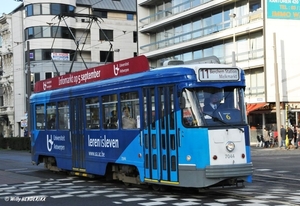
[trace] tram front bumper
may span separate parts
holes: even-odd
[[[207,166],[205,169],[205,174],[206,178],[221,178],[240,177],[245,177],[253,174],[253,164],[251,163],[247,163],[245,164],[227,165],[219,165]]]

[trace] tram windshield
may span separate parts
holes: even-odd
[[[247,124],[246,112],[245,107],[244,96],[244,92],[243,88],[228,87],[220,88],[215,88],[212,87],[208,88],[202,88],[184,89],[182,94],[183,100],[181,103],[182,113],[182,117],[183,124],[187,127],[192,127],[207,126],[242,125]]]

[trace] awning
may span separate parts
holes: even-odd
[[[264,103],[248,103],[246,108],[247,112],[247,116],[250,112],[257,110],[257,109],[265,106],[266,105],[265,101]]]

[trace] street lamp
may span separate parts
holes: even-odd
[[[235,20],[236,14],[234,13],[232,13],[229,15],[232,21],[233,35],[233,48],[234,46],[232,53],[232,66],[235,67],[236,65],[236,41],[235,26],[236,26],[235,24]]]

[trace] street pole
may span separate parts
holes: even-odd
[[[278,69],[277,56],[276,39],[276,35],[277,34],[273,33],[274,47],[274,67],[275,83],[275,87],[276,105],[276,122],[277,126],[278,142],[278,146],[280,149],[281,140],[282,138],[280,133],[281,123],[280,105],[280,96],[279,91],[278,74]]]
[[[31,135],[31,124],[30,118],[31,120],[30,109],[30,104],[31,88],[31,79],[30,62],[30,43],[28,39],[27,41],[27,97],[26,101],[27,117],[27,130],[29,138]]]
[[[236,28],[235,22],[236,24],[235,20],[236,14],[232,13],[234,14],[230,14],[230,17],[232,20],[233,36],[233,44],[232,59],[232,66],[235,67],[236,67],[236,41],[235,26]]]

